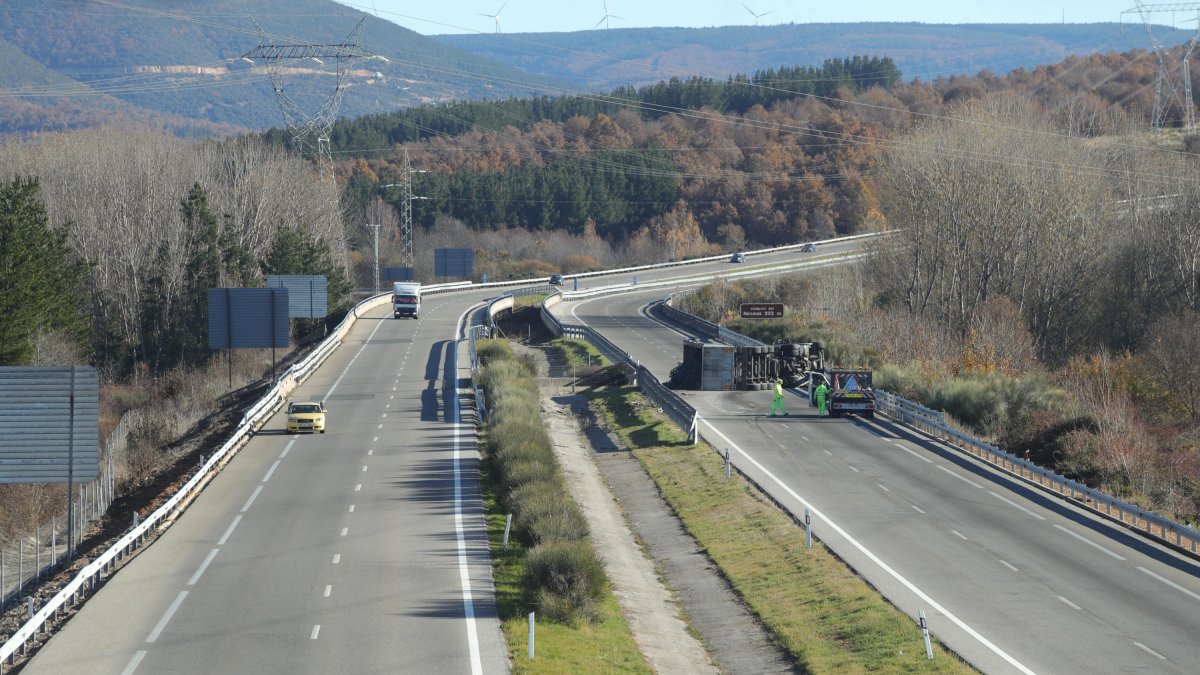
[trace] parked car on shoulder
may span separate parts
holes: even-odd
[[[732,263],[741,263],[745,261],[745,254],[740,252],[732,254],[730,261]]]

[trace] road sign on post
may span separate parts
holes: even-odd
[[[0,367],[0,484],[89,482],[96,480],[99,472],[99,428],[98,419],[99,383],[97,371],[89,366],[68,366],[64,367]]]
[[[742,303],[740,306],[740,314],[741,318],[752,319],[759,319],[782,318],[784,315],[784,305],[781,303]]]
[[[270,288],[286,288],[288,292],[288,318],[324,318],[328,311],[328,281],[324,275],[269,275],[267,281],[266,286]]]
[[[471,277],[473,273],[473,248],[438,248],[434,250],[435,256],[435,276],[444,277]]]
[[[213,288],[208,291],[208,339],[210,349],[273,348],[287,348],[289,344],[289,293],[287,288]]]

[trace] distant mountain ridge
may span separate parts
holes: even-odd
[[[338,45],[365,16],[361,45],[388,61],[354,62],[341,107],[341,116],[355,117],[429,102],[522,95],[529,90],[512,82],[546,86],[556,83],[468,53],[402,27],[329,0],[156,0],[143,12],[95,3],[48,3],[41,0],[5,0],[0,5],[0,55],[6,66],[0,70],[0,134],[27,134],[133,120],[166,127],[187,135],[210,135],[284,126],[279,107],[267,72],[235,59],[259,44],[254,21],[277,40]],[[304,104],[314,106],[333,90],[332,64],[312,64],[307,73],[295,72],[287,87]]]
[[[889,56],[894,60],[906,79],[972,75],[986,69],[1000,76],[1015,69],[1059,62],[1068,56],[1149,47],[1143,27],[1113,23],[1083,24],[937,24],[868,22],[862,23],[793,24],[699,28],[618,28],[561,33],[489,33],[435,36],[442,43],[523,70],[572,82],[577,89],[606,90],[619,86],[647,84],[677,76],[699,75],[717,78],[787,65],[819,65],[826,59],[862,55]],[[1184,43],[1191,35],[1191,31],[1155,26],[1155,35],[1168,45]]]

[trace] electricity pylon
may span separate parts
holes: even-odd
[[[425,173],[425,170],[413,169],[410,164],[407,147],[403,155],[403,165],[400,182],[383,185],[383,189],[397,187],[401,189],[401,200],[403,204],[401,212],[401,224],[400,228],[401,240],[401,266],[413,268],[415,263],[413,233],[412,200],[429,200],[429,197],[413,195],[412,180],[412,175],[418,173]]]
[[[294,148],[302,154],[317,159],[321,177],[332,181],[333,175],[330,147],[330,133],[336,119],[345,88],[349,63],[356,59],[387,61],[384,57],[374,54],[358,45],[365,16],[342,43],[333,45],[276,42],[259,27],[260,41],[258,46],[239,57],[251,63],[263,63],[270,75]],[[313,114],[306,113],[284,89],[284,72],[307,60],[323,65],[331,59],[336,63],[336,85],[333,93],[326,98],[318,110]]]
[[[1195,131],[1195,119],[1190,72],[1190,59],[1200,37],[1200,3],[1148,4],[1137,0],[1137,6],[1121,14],[1138,13],[1159,63],[1157,75],[1152,123],[1154,128],[1162,128],[1167,121],[1168,112],[1173,104],[1178,104],[1185,130],[1190,133]],[[1172,60],[1171,48],[1163,44],[1153,32],[1151,17],[1155,14],[1181,12],[1194,13],[1198,22],[1196,30],[1182,48],[1182,59]]]

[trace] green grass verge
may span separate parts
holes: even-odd
[[[585,340],[566,338],[558,338],[546,343],[551,347],[555,349],[564,356],[568,366],[577,369],[582,370],[588,367],[605,367],[611,364],[609,360],[602,355],[597,348]]]
[[[598,620],[593,623],[581,622],[574,627],[539,621],[536,626],[535,659],[528,659],[528,608],[521,585],[526,548],[512,537],[507,548],[503,546],[505,516],[497,501],[490,460],[484,460],[482,482],[496,593],[496,603],[514,672],[519,675],[533,673],[593,672],[602,673],[652,673],[636,644],[613,595],[609,592],[597,605]]]
[[[608,387],[592,394],[593,400],[658,485],[661,493],[687,528],[749,606],[806,673],[848,673],[869,671],[971,673],[975,670],[935,641],[935,660],[926,659],[920,630],[911,619],[890,604],[819,542],[808,551],[802,530],[784,513],[740,477],[725,481],[723,461],[708,445],[688,446],[684,435],[649,405],[633,387]]]

